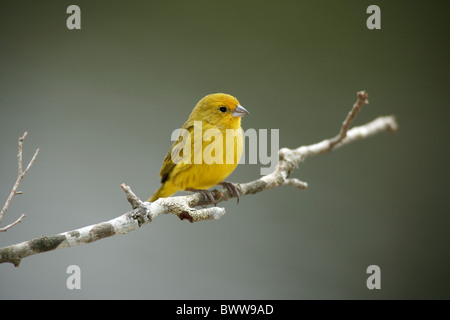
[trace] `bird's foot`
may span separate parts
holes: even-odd
[[[239,187],[235,184],[230,182],[220,182],[219,185],[221,185],[227,189],[231,195],[237,198],[237,204],[239,203],[239,199],[240,193]]]
[[[204,201],[206,202],[210,201],[211,202],[216,206],[216,203],[213,192],[208,190],[204,190],[194,189],[188,188],[190,189],[186,189],[186,191],[197,192],[201,194],[203,198]]]

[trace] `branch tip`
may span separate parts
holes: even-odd
[[[143,202],[133,193],[130,187],[123,183],[122,182],[121,186],[127,196],[127,200],[131,205],[133,209],[136,209],[143,206]]]
[[[395,115],[394,117],[393,115],[389,117],[388,126],[388,131],[391,133],[396,133],[398,130],[398,124],[396,120]]]
[[[19,137],[19,142],[23,142],[24,140],[27,136],[28,135],[28,131],[25,131],[22,137]]]
[[[28,131],[25,131],[23,136],[19,137],[18,142],[18,152],[17,156],[18,162],[18,176],[9,196],[0,212],[0,224],[10,204],[15,195],[24,193],[21,191],[17,191],[20,183],[32,165],[35,161],[38,153],[39,153],[40,149],[38,148],[30,161],[27,166],[25,170],[23,170],[23,161],[22,156],[23,142],[28,135]],[[1,232],[7,231],[10,228],[21,222],[26,215],[22,214],[16,221],[0,229]]]
[[[288,185],[293,186],[302,190],[306,190],[308,186],[308,184],[307,183],[295,178],[289,178],[285,180],[284,185]]]
[[[369,95],[368,94],[365,90],[362,90],[358,92],[357,95],[359,101],[362,101],[363,104],[369,104],[369,103],[368,99],[367,99]]]

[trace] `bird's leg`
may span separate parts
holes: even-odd
[[[205,202],[210,201],[216,206],[216,202],[212,191],[207,190],[203,190],[197,189],[188,188],[184,190],[192,192],[197,192],[201,194],[202,195]]]
[[[225,187],[230,193],[232,195],[236,197],[237,199],[237,204],[239,203],[239,199],[240,193],[239,187],[235,184],[230,182],[227,182],[224,181],[219,183],[219,185],[221,185]]]

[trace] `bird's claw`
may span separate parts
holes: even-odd
[[[218,183],[223,186],[228,190],[231,195],[237,198],[237,204],[239,203],[239,199],[240,193],[239,187],[235,184],[230,182],[220,182],[222,183]]]
[[[206,190],[199,190],[198,192],[202,195],[205,201],[211,201],[216,207],[216,202],[212,191]]]
[[[186,191],[199,192],[197,193],[201,194],[204,202],[212,202],[216,207],[216,202],[212,191],[206,190],[188,189],[186,189]]]

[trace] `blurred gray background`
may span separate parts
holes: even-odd
[[[46,235],[51,235],[108,220],[131,209],[119,184],[128,183],[136,194],[146,200],[159,186],[158,172],[170,144],[170,133],[184,123],[198,99],[211,92],[233,93],[251,114],[243,120],[243,128],[280,129],[280,147],[296,147],[334,136],[361,89],[369,91],[369,101],[353,124],[360,125],[382,115],[395,114],[401,127],[397,135],[381,134],[305,161],[293,175],[310,183],[307,191],[283,187],[242,198],[238,206],[233,200],[222,204],[228,212],[221,220],[190,224],[171,215],[158,217],[150,224],[134,232],[85,245],[32,256],[24,259],[18,269],[10,264],[0,264],[0,299],[142,299],[450,299],[450,223],[448,198],[449,164],[449,90],[448,2],[436,1],[264,1],[34,1],[1,1],[0,24],[0,201],[5,201],[17,176],[17,138],[29,130],[24,146],[24,162],[29,160],[38,146],[42,152],[19,188],[25,193],[15,198],[5,216],[3,227],[24,212],[28,215],[23,222],[0,236],[0,247]],[[228,179],[238,183],[259,178],[260,165],[241,164]],[[82,30],[66,29],[66,8],[72,4],[80,5]],[[380,5],[382,30],[366,29],[366,8],[372,4]],[[81,267],[81,290],[66,289],[66,268],[73,263]],[[375,264],[381,267],[381,290],[366,289],[366,267]]]

